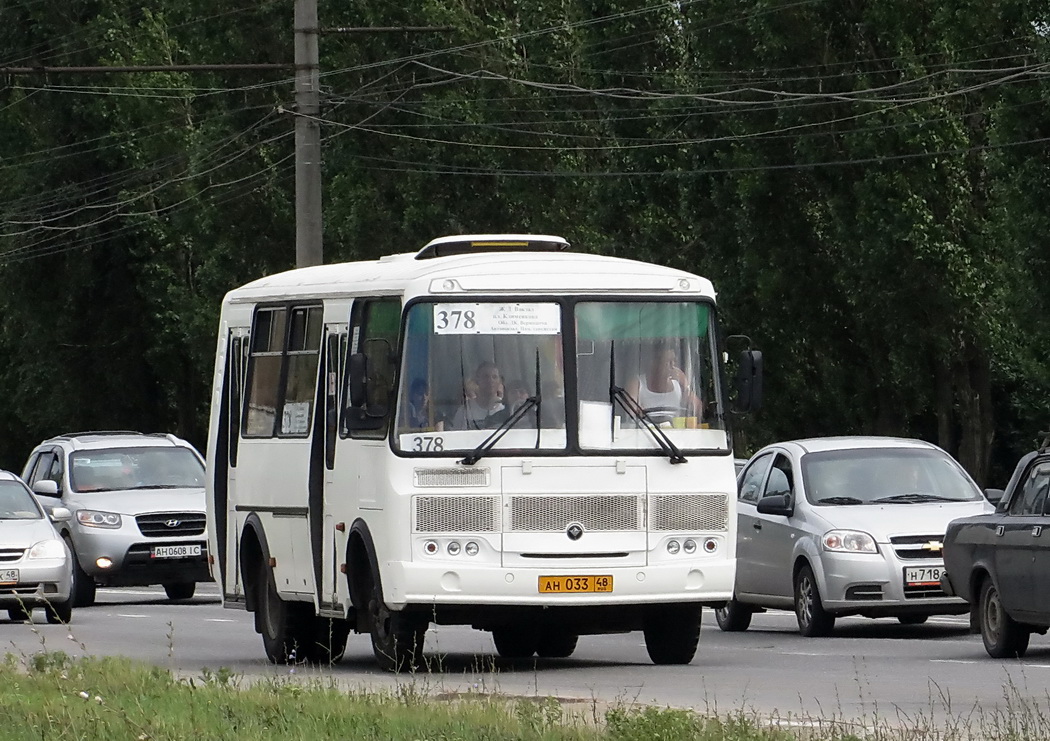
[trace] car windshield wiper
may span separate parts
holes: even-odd
[[[846,505],[858,505],[865,504],[864,500],[849,496],[833,496],[819,499],[814,501],[817,504]]]
[[[962,501],[955,499],[932,494],[922,493],[908,493],[882,497],[872,500],[875,503],[889,502],[890,503],[917,503],[941,501]]]
[[[614,385],[609,388],[614,407],[617,401],[628,415],[647,430],[668,457],[672,464],[684,463],[688,460],[683,456],[680,450],[649,415],[624,388]]]
[[[511,414],[502,422],[475,448],[459,462],[464,465],[474,465],[515,425],[523,418],[528,411],[534,408],[539,408],[541,396],[537,395],[528,398]]]

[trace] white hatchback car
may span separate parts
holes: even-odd
[[[919,440],[877,437],[836,437],[789,441],[766,446],[753,456],[739,476],[737,564],[734,598],[715,613],[722,631],[746,630],[754,612],[769,608],[794,610],[801,635],[817,636],[830,634],[837,616],[895,617],[903,624],[917,624],[936,614],[962,614],[970,610],[965,600],[944,594],[939,583],[943,572],[942,541],[950,520],[993,510],[983,492],[955,460],[939,447]]]
[[[72,555],[53,526],[51,518],[66,521],[72,516],[66,508],[54,507],[49,516],[19,477],[7,471],[0,470],[0,608],[6,608],[11,620],[27,620],[34,607],[44,607],[49,623],[69,623],[72,612]]]

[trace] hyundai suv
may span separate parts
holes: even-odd
[[[93,605],[97,586],[128,586],[163,585],[169,600],[191,599],[197,582],[211,580],[207,559],[203,458],[189,443],[173,435],[126,432],[83,432],[57,436],[40,443],[32,452],[21,475],[47,507],[49,501],[74,513],[69,520],[55,524],[73,554],[73,606]]]

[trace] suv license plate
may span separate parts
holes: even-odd
[[[19,569],[7,569],[5,570],[0,570],[0,584],[6,585],[17,584],[19,580]]]
[[[607,593],[613,591],[613,577],[609,575],[592,575],[588,576],[539,576],[538,591],[543,594],[572,593]]]
[[[198,544],[196,545],[188,545],[156,546],[151,549],[151,558],[179,558],[200,556],[202,552],[202,546]]]
[[[939,586],[941,578],[945,570],[942,564],[938,566],[916,567],[907,567],[904,571],[904,581],[906,586]]]

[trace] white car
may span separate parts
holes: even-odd
[[[801,635],[818,636],[830,634],[837,616],[895,617],[904,624],[917,624],[936,614],[961,614],[969,611],[966,601],[943,592],[940,582],[944,569],[941,549],[949,521],[993,510],[984,493],[955,460],[939,447],[920,440],[877,437],[834,437],[790,441],[769,445],[755,453],[739,476],[737,572],[733,599],[715,612],[718,623],[723,631],[746,630],[754,613],[768,608],[794,610]]]
[[[70,511],[60,507],[52,509],[50,517],[20,478],[7,471],[0,470],[0,608],[6,608],[10,619],[19,621],[29,619],[32,608],[43,607],[49,623],[69,623],[72,615],[72,560],[68,549],[53,526],[51,518],[64,521],[69,519]]]

